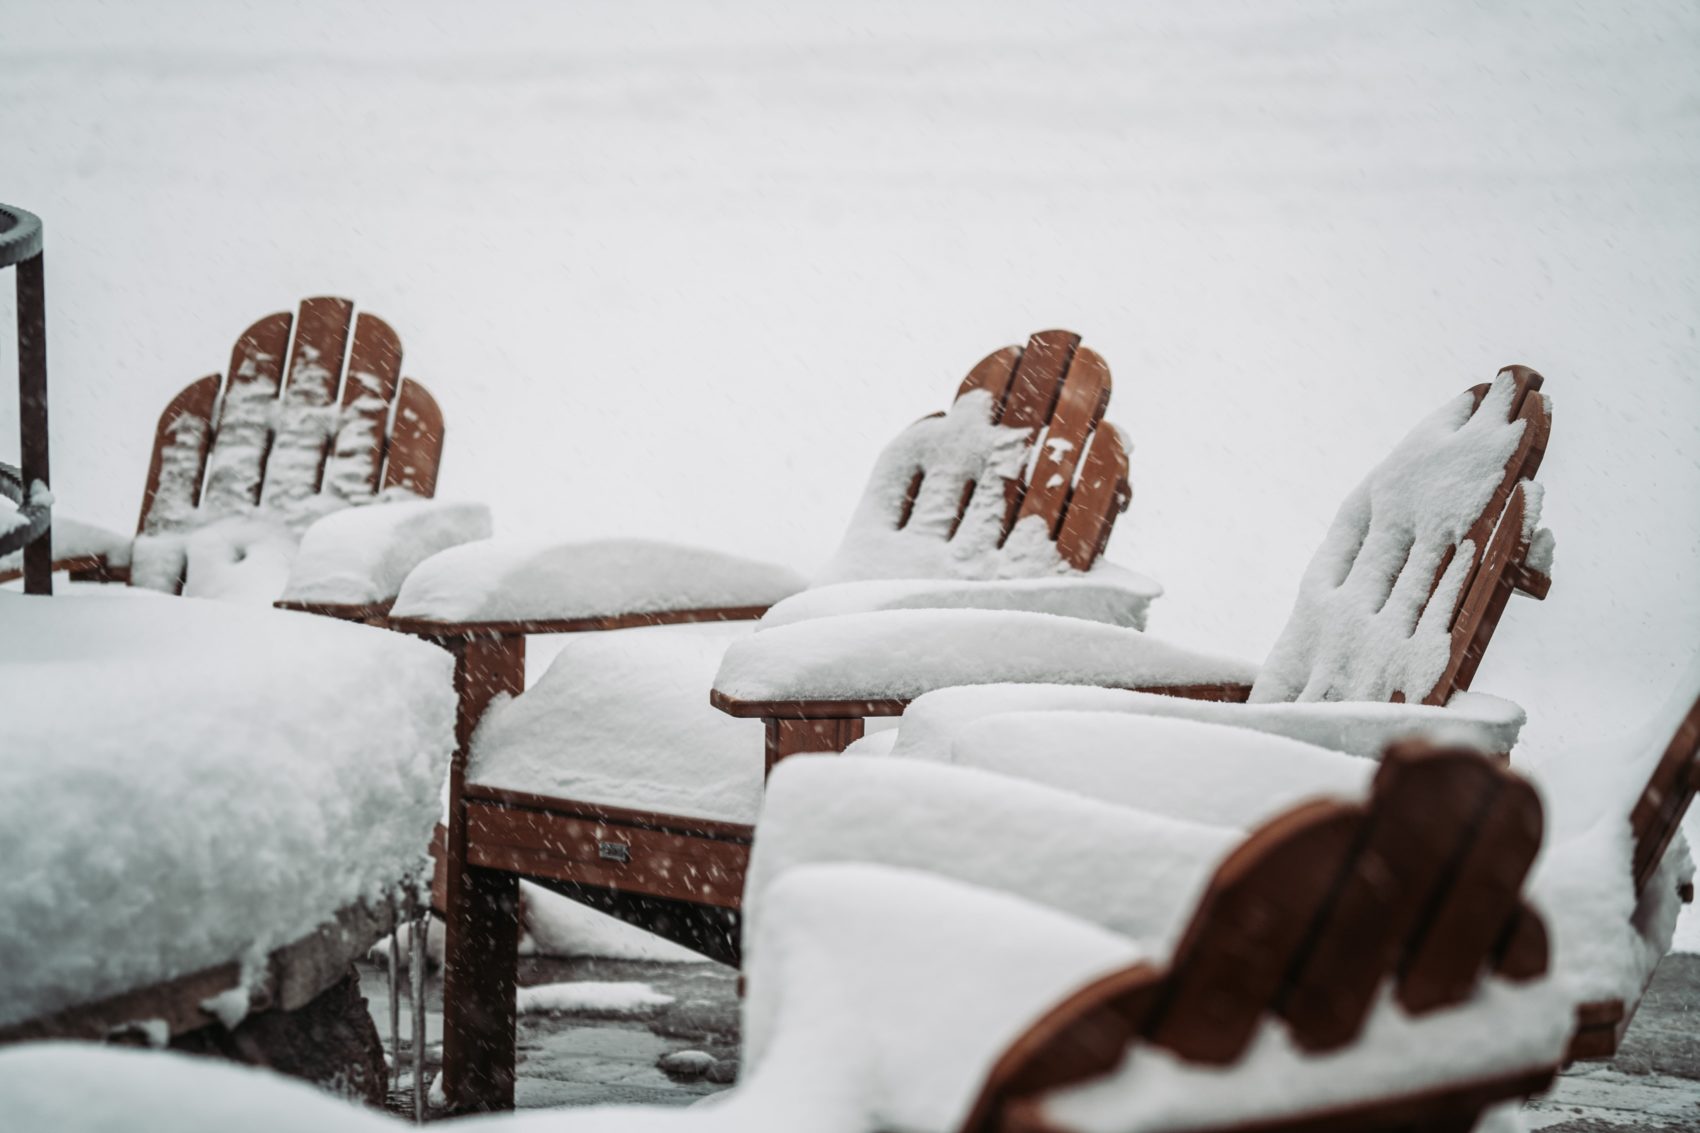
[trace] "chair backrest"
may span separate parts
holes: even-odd
[[[1676,729],[1630,813],[1633,842],[1633,875],[1636,897],[1640,897],[1652,879],[1671,841],[1674,837],[1700,784],[1700,698],[1697,698]]]
[[[1455,690],[1468,688],[1512,590],[1544,598],[1551,538],[1539,529],[1540,487],[1532,483],[1550,436],[1551,418],[1539,373],[1510,365],[1491,382],[1467,391],[1422,421],[1345,501],[1303,578],[1294,610],[1251,691],[1252,701],[1385,700],[1445,704]]]
[[[296,316],[281,311],[254,322],[235,342],[227,376],[214,373],[190,384],[169,403],[159,420],[137,534],[161,534],[256,508],[283,513],[325,496],[348,501],[398,487],[428,498],[434,494],[444,434],[442,414],[426,388],[400,376],[402,352],[399,337],[384,320],[363,311],[355,320],[353,302],[331,296],[304,299]]]
[[[1478,753],[1410,740],[1388,748],[1366,802],[1325,801],[1303,804],[1259,828],[1218,867],[1166,969],[1140,963],[1093,982],[1061,1003],[1012,1044],[995,1066],[967,1125],[967,1133],[990,1133],[1008,1106],[1111,1072],[1134,1041],[1159,1046],[1192,1063],[1223,1067],[1241,1057],[1264,1022],[1281,1019],[1299,1048],[1315,1053],[1337,1050],[1357,1039],[1383,985],[1390,982],[1400,1007],[1413,1016],[1462,1003],[1487,972],[1522,982],[1547,972],[1548,950],[1544,925],[1520,893],[1542,839],[1543,819],[1539,797],[1528,782]]]
[[[1112,388],[1108,366],[1072,332],[1054,330],[1035,333],[1024,347],[1008,346],[985,357],[962,382],[952,409],[915,422],[882,451],[841,547],[819,581],[906,577],[1016,578],[1090,568],[1107,543],[1115,521],[1130,501],[1126,447],[1116,428],[1104,421]]]

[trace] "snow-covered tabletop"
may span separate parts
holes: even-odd
[[[359,901],[379,901],[420,862],[439,811],[439,794],[453,742],[454,700],[448,654],[402,635],[306,615],[189,599],[74,600],[0,595],[0,861],[0,1027],[235,961],[253,964]]]

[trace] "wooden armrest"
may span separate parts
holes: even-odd
[[[1545,600],[1550,590],[1552,582],[1551,576],[1520,563],[1513,563],[1507,569],[1505,577],[1510,581],[1515,591],[1538,600]]]
[[[561,619],[534,619],[503,621],[468,621],[454,622],[412,617],[387,618],[384,623],[388,628],[421,636],[450,639],[603,631],[662,625],[753,620],[762,617],[768,606],[741,606],[613,614]]]
[[[871,716],[900,716],[909,703],[907,699],[891,699],[743,700],[713,688],[710,692],[710,704],[733,717],[781,720],[830,720],[859,719]]]
[[[306,613],[359,623],[378,625],[384,624],[392,602],[388,601],[378,603],[362,604],[309,602],[287,600],[277,600],[272,603],[275,609]]]

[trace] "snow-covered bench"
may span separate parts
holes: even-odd
[[[102,1038],[133,1028],[158,1045],[217,1024],[234,1028],[249,1012],[298,1010],[347,976],[350,961],[390,929],[393,897],[410,874],[417,881],[453,743],[452,662],[440,649],[384,631],[264,608],[142,595],[72,599],[0,595],[0,859],[0,1042],[42,1037]]]
[[[551,885],[718,958],[736,958],[735,910],[766,768],[787,753],[847,743],[860,733],[860,719],[845,721],[824,738],[810,722],[776,721],[768,730],[764,761],[761,725],[717,714],[707,703],[713,675],[728,646],[757,632],[783,632],[827,613],[932,606],[1049,611],[1048,616],[1139,626],[1158,586],[1098,560],[1129,494],[1124,441],[1104,419],[1111,387],[1108,367],[1073,334],[1051,331],[987,356],[966,377],[950,410],[915,422],[881,453],[840,549],[810,584],[789,570],[702,550],[634,540],[575,543],[494,540],[453,548],[421,564],[404,583],[388,625],[450,643],[456,652],[466,766],[451,775],[451,814],[444,840],[444,901],[450,911],[446,1048],[448,1095],[463,1104],[511,1105],[512,1027],[512,888],[516,874]],[[525,635],[571,634],[545,674],[525,689]]]
[[[791,870],[772,883],[750,947],[741,1081],[712,1105],[680,1110],[609,1107],[492,1119],[480,1128],[638,1133],[809,1130],[813,1133],[1039,1133],[1353,1129],[1470,1128],[1484,1109],[1524,1097],[1550,1083],[1569,1031],[1569,1004],[1546,972],[1546,941],[1519,890],[1539,841],[1540,801],[1520,778],[1469,754],[1413,747],[1387,759],[1369,790],[1291,810],[1248,836],[1214,836],[1212,864],[1152,886],[1145,926],[1109,927],[1010,894],[927,873],[872,864],[816,864]],[[97,1076],[128,1118],[168,1111],[187,1132],[227,1127],[260,1110],[305,1127],[379,1133],[394,1126],[252,1075],[147,1056],[34,1049],[0,1055],[0,1088],[27,1119],[45,1123],[86,1115],[88,1107],[64,1099],[64,1083]],[[1153,824],[1139,860],[1119,863],[1131,881],[1169,854],[1174,827]],[[806,756],[776,771],[776,790],[818,762]],[[989,775],[1019,812],[1021,785]],[[1491,793],[1490,821],[1479,823],[1475,799]]]
[[[159,420],[135,537],[56,515],[52,529],[54,567],[81,581],[120,582],[168,593],[271,602],[283,595],[295,607],[357,620],[384,614],[406,569],[439,549],[490,534],[489,514],[477,505],[426,503],[435,493],[444,436],[443,415],[425,386],[401,377],[402,344],[389,324],[345,299],[316,296],[302,301],[298,315],[280,311],[257,321],[236,340],[226,377],[215,372],[188,385],[167,406]],[[364,525],[353,546],[382,561],[358,579],[348,573],[350,551],[336,563],[340,576],[309,563],[311,585],[284,593],[298,546],[317,547],[321,557],[349,539],[353,525]],[[408,513],[352,522],[339,513],[375,502],[415,501]],[[20,573],[21,558],[0,558],[0,583]],[[373,551],[373,534],[383,529],[398,537],[385,550]]]
[[[1324,702],[1448,706],[1468,686],[1513,591],[1541,598],[1549,587],[1552,536],[1539,526],[1542,492],[1533,480],[1550,434],[1550,414],[1538,373],[1513,365],[1424,418],[1345,500],[1304,577],[1289,621],[1262,666],[1197,653],[1143,632],[1028,611],[948,609],[847,613],[773,628],[732,645],[714,680],[714,704],[733,716],[767,719],[770,728],[815,729],[823,737],[857,736],[863,715],[898,715],[913,698],[952,685],[1031,683],[1097,686],[1199,700],[1247,701],[1248,705],[1193,705],[1161,709],[1215,718],[1241,711],[1271,721],[1316,715],[1276,707]],[[1370,710],[1364,720],[1396,720],[1400,714]]]

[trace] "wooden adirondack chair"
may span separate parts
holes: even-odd
[[[1412,741],[1387,751],[1366,804],[1323,800],[1298,806],[1255,832],[1221,864],[1166,965],[1137,964],[1099,979],[1065,999],[1010,1046],[992,1069],[961,1133],[1063,1133],[1069,1126],[1046,1109],[1046,1100],[1074,1086],[1111,1077],[1131,1044],[1162,1048],[1190,1065],[1228,1068],[1242,1058],[1261,1026],[1279,1020],[1300,1050],[1317,1055],[1345,1050],[1357,1039],[1382,987],[1391,981],[1397,1005],[1412,1017],[1463,1004],[1489,975],[1516,982],[1535,980],[1548,970],[1545,926],[1519,894],[1542,839],[1542,805],[1528,782],[1475,753]],[[1468,1130],[1486,1107],[1542,1091],[1554,1077],[1557,1059],[1507,1072],[1401,1090],[1352,1104],[1187,1128],[1294,1133],[1353,1130]]]
[[[1115,687],[1193,699],[1226,701],[1375,700],[1445,705],[1455,692],[1468,689],[1513,591],[1544,599],[1552,581],[1534,562],[1529,485],[1540,466],[1552,423],[1538,372],[1516,365],[1501,369],[1499,377],[1512,383],[1506,421],[1525,425],[1480,513],[1458,541],[1441,547],[1416,545],[1411,532],[1380,517],[1365,499],[1349,498],[1306,574],[1295,616],[1253,685],[1226,679],[1198,682],[1196,676],[1158,683],[1136,680],[1113,683]],[[806,689],[727,690],[724,669],[711,701],[730,716],[763,718],[774,750],[780,755],[800,750],[838,750],[861,734],[863,716],[900,715],[914,695],[952,682],[932,682],[927,672],[904,672],[903,679],[920,690],[904,696],[877,694],[835,700]],[[1465,546],[1471,558],[1459,584],[1448,592],[1449,657],[1433,685],[1407,691],[1381,676],[1421,647],[1413,638],[1417,625],[1427,625],[1437,612],[1430,609]],[[1382,599],[1372,612],[1342,604],[1322,612],[1331,632],[1320,635],[1300,617],[1307,604],[1317,608],[1360,573]],[[1378,621],[1399,616],[1401,633],[1382,637],[1387,643],[1363,681],[1338,651],[1337,642],[1372,636]],[[750,655],[791,647],[774,633],[740,644],[737,649]],[[1406,548],[1396,567],[1359,567],[1370,551],[1383,555],[1392,543]],[[1000,672],[1007,659],[992,658],[979,683],[1019,682],[1034,679]],[[1484,383],[1468,391],[1479,414],[1492,386]],[[765,667],[768,672],[780,670],[776,653]],[[923,666],[929,650],[912,650]],[[832,627],[809,627],[824,634]]]
[[[455,623],[416,617],[391,618],[390,627],[436,639],[455,652],[459,745],[451,773],[449,824],[435,847],[440,863],[435,900],[449,922],[445,998],[445,1083],[450,1100],[461,1109],[512,1108],[518,880],[525,878],[724,961],[737,961],[737,910],[753,832],[752,826],[490,787],[467,780],[466,768],[474,730],[495,698],[524,692],[524,636],[756,618],[765,606],[622,611],[566,619]],[[863,501],[890,514],[895,528],[945,544],[974,540],[989,553],[1000,553],[1012,533],[1054,542],[1056,553],[1078,572],[1092,567],[1130,498],[1125,449],[1114,427],[1102,427],[1111,389],[1107,364],[1070,332],[1047,331],[987,356],[962,381],[957,397],[990,395],[996,424],[1024,431],[1028,450],[1043,431],[1046,444],[1003,483],[1002,497],[988,498],[973,474],[952,463],[949,476],[928,477],[924,458],[887,499]],[[845,745],[861,734],[860,718],[831,721],[783,720],[767,728],[766,767],[791,753]]]
[[[136,532],[142,540],[181,534],[208,522],[257,508],[274,513],[307,504],[319,496],[350,501],[401,488],[425,498],[434,495],[444,436],[443,414],[425,387],[401,376],[402,347],[398,335],[384,320],[364,311],[355,318],[353,301],[329,296],[303,299],[297,315],[279,311],[255,322],[236,340],[227,375],[209,374],[181,390],[160,415]],[[135,582],[130,564],[113,564],[101,555],[55,556],[54,568],[81,580]],[[170,582],[168,562],[159,583]],[[173,590],[182,588],[180,569]]]
[[[1697,699],[1671,738],[1667,747],[1634,805],[1630,818],[1633,840],[1632,874],[1636,900],[1639,907],[1700,785],[1700,699]],[[1578,1010],[1578,1029],[1568,1054],[1572,1060],[1608,1059],[1614,1056],[1639,1004],[1612,999],[1582,1004]],[[1693,900],[1692,886],[1679,893],[1685,903]]]

